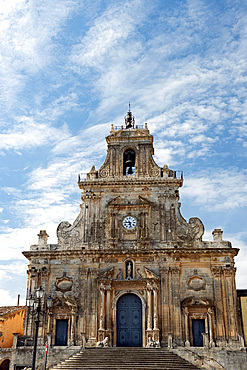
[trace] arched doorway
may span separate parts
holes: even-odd
[[[9,370],[9,369],[10,360],[9,359],[5,359],[0,365],[0,370]]]
[[[137,295],[129,293],[124,295],[120,297],[117,303],[117,346],[122,347],[142,347],[142,304],[141,300]]]

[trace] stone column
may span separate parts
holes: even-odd
[[[70,345],[74,345],[75,343],[75,313],[76,312],[72,311],[71,318],[71,323],[70,338]]]
[[[161,226],[161,240],[164,241],[165,239],[165,226],[166,228],[165,212],[164,203],[162,202],[160,206],[160,216],[161,220],[160,218]],[[162,196],[161,201],[163,201],[163,197]]]
[[[145,216],[145,239],[148,239],[149,238],[149,234],[148,219],[148,214],[146,210],[144,214]]]
[[[158,287],[156,286],[154,286],[153,291],[153,330],[157,330],[158,328],[158,306],[157,295]]]
[[[144,216],[142,211],[140,214],[139,230],[139,238],[141,241],[144,237]]]
[[[235,339],[237,335],[237,324],[236,319],[237,315],[236,308],[236,296],[234,290],[235,286],[233,282],[234,280],[235,273],[235,269],[231,267],[232,268],[224,268],[223,271],[223,275],[225,284],[226,298],[227,296],[226,304],[226,308],[228,315],[228,323],[229,337],[233,338]]]
[[[222,300],[223,300],[221,285],[221,277],[220,279],[221,273],[221,268],[219,267],[212,267],[212,269],[211,269],[214,281],[214,297],[216,316],[216,340],[221,340],[225,338],[225,328],[223,316],[223,304]]]
[[[110,216],[110,224],[111,236],[110,234],[111,239],[114,239],[115,233],[115,216],[114,211],[111,211]]]
[[[186,338],[185,345],[186,347],[190,347],[190,342],[189,337],[190,339],[189,332],[189,311],[187,307],[184,308],[185,318],[185,340]]]
[[[18,338],[19,333],[13,333],[13,338],[12,349],[16,349],[17,348],[17,344]]]
[[[98,270],[95,268],[91,268],[93,269],[88,269],[88,285],[87,296],[88,294],[87,301],[87,308],[88,312],[87,319],[87,332],[86,334],[88,338],[88,340],[87,344],[90,346],[95,346],[97,339],[97,316],[98,294],[98,284],[97,280],[98,274]]]
[[[151,300],[152,296],[152,288],[149,283],[148,285],[147,283],[147,330],[152,330],[152,313],[151,304],[152,298]]]
[[[84,232],[83,239],[84,243],[87,243],[88,241],[88,206],[89,208],[88,202],[85,202],[85,206],[84,219]]]
[[[161,296],[161,313],[162,327],[161,340],[164,346],[168,339],[169,327],[170,323],[169,308],[169,289],[167,289],[168,285],[168,277],[169,269],[166,267],[161,267],[160,272],[161,270],[161,288],[160,292]]]
[[[100,325],[99,330],[104,330],[105,328],[105,287],[102,283],[100,286]]]
[[[49,349],[51,345],[51,333],[47,333],[47,343]]]
[[[208,333],[202,333],[203,339],[203,347],[204,347],[208,348],[209,346],[209,342]]]
[[[114,228],[114,237],[116,242],[118,241],[119,235],[119,227],[118,222],[119,222],[118,218],[118,214],[117,210],[114,214],[114,219],[115,223]]]
[[[106,328],[107,330],[111,330],[111,320],[110,303],[110,298],[111,290],[111,286],[109,285],[110,286],[106,286]]]
[[[213,334],[212,317],[213,312],[211,308],[208,308],[207,314],[208,316],[209,333],[209,347],[214,347]]]
[[[179,300],[180,294],[180,270],[181,270],[179,266],[177,266],[171,269],[171,285],[170,283],[171,289],[171,306],[172,304],[171,310],[172,316],[171,320],[173,321],[173,330],[170,332],[174,334],[173,335],[174,340],[181,341],[182,335],[182,320],[181,313],[180,298]],[[181,345],[183,344],[181,343],[176,343]]]
[[[226,296],[225,281],[224,275],[223,275],[221,271],[220,278],[221,283],[222,297],[223,315],[224,324],[225,330],[225,336],[228,341],[229,338],[229,332],[228,317],[227,306],[227,302],[228,296]]]

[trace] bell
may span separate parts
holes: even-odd
[[[129,167],[128,172],[129,175],[133,174],[133,172],[132,167]]]

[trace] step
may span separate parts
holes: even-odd
[[[199,368],[166,349],[162,348],[141,348],[125,347],[103,348],[97,348],[87,348],[54,367],[53,370],[84,370],[88,369],[95,370],[153,370],[195,370]]]

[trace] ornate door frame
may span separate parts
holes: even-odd
[[[193,341],[192,322],[193,319],[200,319],[205,320],[205,332],[203,335],[203,340],[204,346],[209,347],[215,347],[214,339],[213,316],[214,308],[213,304],[210,300],[205,298],[200,298],[190,297],[185,299],[182,303],[184,322],[185,344],[186,348],[192,346]]]

